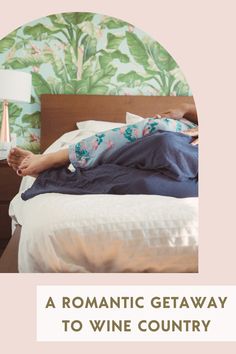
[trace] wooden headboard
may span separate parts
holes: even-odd
[[[111,96],[89,95],[54,95],[46,94],[41,96],[41,150],[42,152],[51,144],[63,134],[76,129],[76,122],[86,120],[99,120],[119,122],[124,122],[126,113],[129,112],[140,115],[144,117],[152,116],[156,113],[164,111],[170,108],[176,108],[182,103],[194,103],[193,97],[183,96]]]

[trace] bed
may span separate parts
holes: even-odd
[[[10,272],[106,272],[198,272],[198,198],[186,198],[182,199],[149,195],[94,195],[90,196],[62,195],[58,193],[51,193],[38,196],[26,202],[22,202],[19,192],[10,205],[10,214],[13,220],[14,230],[12,238],[1,260],[1,271]],[[55,151],[56,145],[61,143],[61,137],[68,132],[75,131],[77,121],[95,120],[117,122],[124,122],[126,111],[146,117],[179,105],[184,102],[189,103],[193,102],[193,97],[123,96],[73,95],[41,95],[41,151]],[[29,178],[23,180],[20,192],[32,183]]]

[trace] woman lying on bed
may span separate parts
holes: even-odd
[[[149,118],[136,123],[119,128],[115,128],[109,131],[100,133],[69,146],[69,148],[42,155],[36,155],[31,152],[18,148],[12,149],[8,157],[8,164],[21,176],[39,176],[36,180],[33,193],[24,199],[28,199],[38,194],[52,192],[75,194],[105,193],[124,194],[159,194],[179,197],[196,196],[197,192],[198,158],[197,139],[192,138],[198,136],[198,127],[181,132],[167,131],[164,120],[156,119],[166,117],[178,120],[185,117],[197,124],[197,113],[194,105],[183,105],[178,109],[174,109],[158,114],[156,118]],[[68,170],[58,168],[62,166],[67,166],[71,162],[75,169],[74,174],[68,175]],[[123,183],[128,180],[132,181],[132,185]],[[79,177],[75,179],[75,173],[79,173]],[[48,184],[44,190],[45,180]],[[73,176],[73,183],[70,181]]]

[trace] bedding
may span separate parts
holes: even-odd
[[[73,195],[54,193],[39,195],[25,202],[21,198],[21,193],[30,188],[36,179],[32,177],[24,177],[19,192],[11,203],[9,213],[22,227],[19,251],[19,272],[197,272],[198,264],[198,198],[186,198],[180,199],[155,195],[106,195],[102,194],[84,195]],[[70,144],[83,139],[88,132],[74,131],[64,135],[49,147],[45,152],[52,152],[66,147]]]
[[[40,195],[25,202],[20,199],[14,201],[19,216],[22,223],[21,239],[19,249],[19,272],[197,272],[197,237],[198,231],[197,208],[197,198],[178,199],[167,197],[148,195],[88,195],[78,196],[52,193]]]

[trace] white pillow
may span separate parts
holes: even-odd
[[[127,112],[126,113],[126,124],[133,124],[143,120],[144,118],[135,114],[134,114]]]
[[[81,131],[95,133],[96,133],[109,130],[114,128],[118,128],[123,126],[126,124],[122,123],[121,123],[106,121],[87,120],[87,121],[76,122],[77,128]]]
[[[92,135],[94,135],[94,133],[77,130],[73,130],[64,134],[61,136],[48,147],[44,152],[45,153],[55,152],[56,151],[62,148],[68,147],[69,144],[75,143],[80,141]]]

